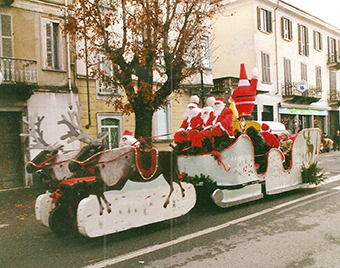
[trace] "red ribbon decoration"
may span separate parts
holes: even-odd
[[[212,151],[211,154],[216,158],[218,165],[222,165],[227,172],[230,171],[230,167],[228,164],[229,168],[227,169],[224,163],[221,158],[221,153],[218,151]]]

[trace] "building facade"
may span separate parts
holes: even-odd
[[[339,75],[340,61],[338,53],[339,49],[340,31],[339,29],[293,6],[282,1],[262,0],[236,0],[226,3],[224,12],[213,18],[213,72],[215,88],[230,94],[237,85],[241,63],[245,63],[247,69],[248,77],[251,78],[251,71],[255,66],[259,72],[259,79],[256,100],[257,104],[253,112],[254,120],[283,122],[292,133],[308,127],[318,127],[325,133],[333,135],[339,127]]]
[[[79,144],[68,144],[64,141],[60,141],[60,137],[68,131],[62,126],[58,126],[57,121],[61,120],[61,114],[66,114],[72,102],[78,98],[76,92],[71,98],[71,93],[75,87],[75,61],[71,61],[72,55],[67,38],[62,35],[61,24],[63,19],[61,10],[65,7],[66,2],[61,0],[39,1],[14,0],[16,1],[3,1],[0,11],[1,20],[0,31],[0,66],[1,77],[0,92],[0,118],[2,125],[0,139],[1,158],[0,165],[0,189],[5,189],[32,185],[32,176],[25,172],[25,163],[37,154],[40,150],[31,150],[27,149],[29,145],[34,143],[33,138],[21,137],[19,133],[27,133],[29,127],[25,122],[36,115],[44,118],[39,126],[44,139],[47,143],[52,144],[58,142],[65,145],[66,149],[79,148]]]

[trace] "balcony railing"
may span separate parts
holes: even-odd
[[[13,84],[17,83],[30,84],[37,84],[37,61],[32,60],[12,58],[4,57],[0,57],[0,70],[3,76],[3,83]]]
[[[338,52],[333,52],[335,53],[328,53],[328,58],[327,65],[329,69],[335,70],[339,70],[340,68],[340,56]]]
[[[286,83],[282,85],[282,95],[284,99],[286,102],[299,103],[308,103],[308,104],[319,101],[322,97],[322,89],[314,86],[308,85],[308,89],[303,92],[299,91],[298,88],[298,83]]]

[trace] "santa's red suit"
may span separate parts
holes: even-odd
[[[174,136],[174,142],[178,144],[183,143],[187,141],[192,141],[193,139],[202,128],[203,124],[203,121],[201,117],[201,113],[199,108],[198,107],[198,103],[197,96],[192,96],[186,110],[184,114],[184,119],[180,127]]]
[[[215,137],[220,137],[224,134],[227,134],[230,138],[234,138],[233,125],[232,118],[233,120],[233,113],[231,109],[225,106],[223,102],[223,98],[217,96],[214,106],[214,112],[210,113],[210,116],[208,120],[204,129],[198,133],[193,140],[192,145],[194,147],[202,148],[202,143],[205,138],[207,138],[211,140]]]
[[[261,127],[261,134],[265,141],[267,146],[270,148],[279,148],[280,145],[279,142],[278,138],[273,134],[270,132],[270,128],[267,124],[263,123]]]
[[[252,112],[255,105],[255,101],[257,84],[258,78],[257,74],[257,70],[255,67],[253,70],[253,75],[251,81],[251,83],[249,83],[246,72],[244,63],[242,63],[240,69],[240,78],[238,86],[234,91],[231,96],[231,100],[235,102],[235,107],[238,111],[239,117],[251,117]]]

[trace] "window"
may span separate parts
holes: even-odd
[[[44,19],[42,24],[43,26],[43,48],[44,68],[47,69],[61,69],[61,36],[61,32],[58,21],[52,21]]]
[[[273,106],[265,105],[263,107],[262,117],[262,121],[273,121],[274,117],[274,115],[273,117],[274,111]]]
[[[309,47],[308,28],[304,26],[299,24],[298,26],[299,44],[299,54],[305,56],[309,56]]]
[[[282,38],[286,40],[292,40],[292,21],[284,17],[281,17],[281,22],[282,34]]]
[[[285,87],[286,89],[290,87],[292,83],[291,66],[291,60],[286,58],[284,58],[284,79]]]
[[[0,42],[1,51],[0,49],[1,56],[6,57],[13,57],[12,50],[12,33],[11,16],[9,15],[4,14],[0,14],[1,18],[1,43]]]
[[[107,132],[109,133],[107,137],[103,140],[103,144],[106,149],[110,149],[117,148],[119,145],[119,140],[122,134],[122,127],[123,117],[118,115],[104,114],[99,114],[97,115],[98,121],[98,132]]]
[[[336,92],[337,90],[337,75],[336,71],[330,71],[330,91],[332,92]]]
[[[337,62],[337,51],[336,40],[334,38],[328,37],[328,59],[330,63],[332,63]]]
[[[258,29],[264,32],[271,33],[272,31],[272,12],[261,8],[257,7],[257,23]]]
[[[319,51],[323,50],[322,49],[322,34],[319,32],[314,30],[314,48]]]
[[[105,52],[99,52],[98,55],[98,66],[99,70],[98,89],[98,93],[101,95],[109,95],[113,93],[115,95],[119,95],[121,94],[121,90],[118,86],[114,86],[113,79],[113,70],[111,61],[110,61],[104,53]]]
[[[270,63],[269,54],[262,52],[261,53],[262,71],[262,82],[265,83],[269,83],[271,82],[270,71]]]
[[[194,38],[191,42],[191,44],[188,48],[187,52],[188,58],[187,57],[188,63],[188,68],[193,67],[191,66],[201,65],[202,70],[203,69],[210,69],[212,68],[211,64],[210,43],[209,38],[207,35],[203,35],[198,38]]]
[[[153,136],[154,136],[159,140],[164,140],[171,139],[172,135],[168,133],[172,133],[171,122],[171,117],[170,106],[169,104],[164,107],[165,108],[160,108],[154,113],[153,118],[152,125],[153,123]],[[165,134],[169,134],[170,135],[165,135]]]
[[[321,66],[316,66],[316,89],[319,89],[321,92],[322,88],[322,77],[321,70]]]
[[[307,64],[303,63],[301,63],[301,80],[308,81],[307,74]]]
[[[256,120],[254,121],[258,120],[258,116],[257,105],[256,103],[253,109],[252,114],[253,120]]]

